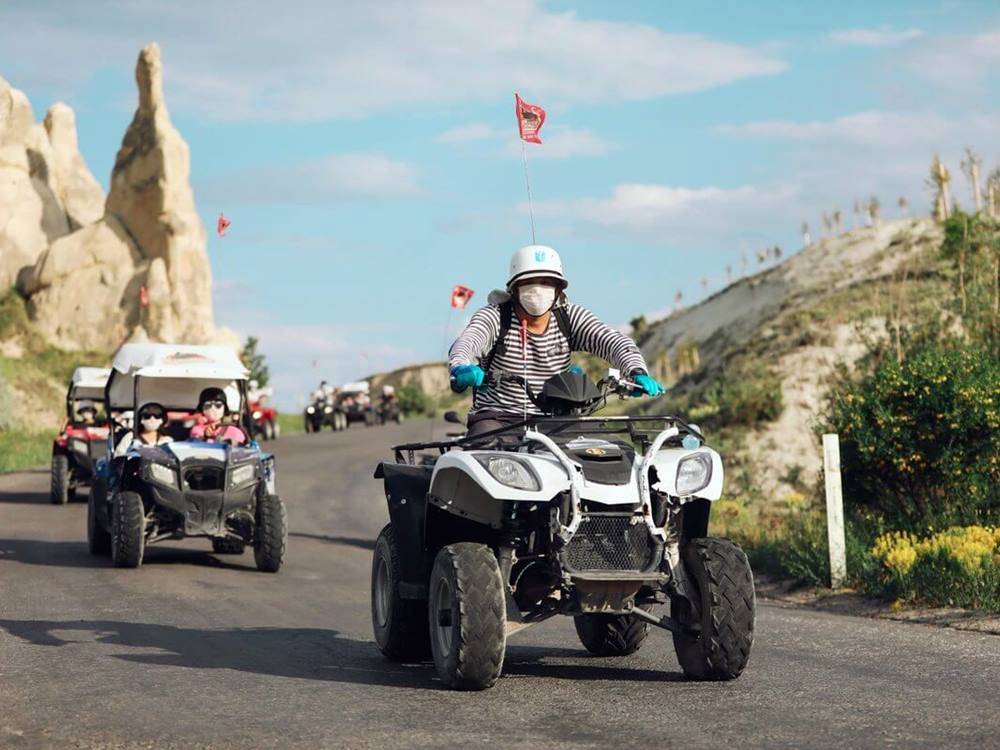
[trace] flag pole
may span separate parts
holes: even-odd
[[[524,171],[525,177],[531,230],[532,244],[536,244],[535,228],[533,216],[533,211],[532,200],[529,176],[526,155],[525,141],[520,135],[519,129],[519,138],[521,146]]]

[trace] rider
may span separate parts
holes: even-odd
[[[511,260],[506,292],[494,291],[489,298],[489,305],[478,310],[450,349],[449,364],[454,390],[461,392],[471,386],[475,389],[468,421],[468,435],[472,436],[519,421],[525,412],[538,415],[539,411],[529,400],[521,384],[503,382],[496,387],[482,388],[486,373],[491,367],[524,376],[535,393],[547,379],[569,369],[573,351],[588,352],[607,360],[638,386],[637,395],[660,396],[664,390],[649,374],[644,358],[633,340],[602,322],[590,311],[566,299],[565,290],[568,285],[559,256],[550,246],[529,245],[515,252]]]
[[[77,411],[80,422],[87,426],[92,426],[96,424],[97,411],[96,406],[92,400],[84,400],[79,403]]]
[[[246,437],[242,429],[235,425],[224,423],[223,419],[229,412],[227,399],[223,390],[216,387],[203,389],[200,395],[198,404],[199,420],[190,431],[190,438],[210,442],[219,442],[228,441],[234,444],[242,444],[246,442]]]

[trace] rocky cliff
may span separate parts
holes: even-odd
[[[0,79],[0,291],[16,281],[18,291],[26,298],[33,327],[51,344],[69,350],[111,351],[125,340],[152,340],[203,343],[231,338],[215,329],[211,300],[211,272],[206,250],[206,232],[198,216],[189,182],[190,150],[171,122],[162,91],[162,64],[158,45],[151,44],[141,50],[136,68],[139,104],[116,158],[107,199],[79,153],[73,112],[66,104],[53,104],[42,123],[36,123],[27,96]]]

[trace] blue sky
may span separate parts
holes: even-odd
[[[285,3],[179,3],[47,3],[7,1],[0,7],[0,74],[30,96],[38,119],[56,99],[75,108],[83,157],[105,188],[120,140],[135,108],[134,63],[142,44],[160,42],[171,118],[191,147],[193,184],[199,210],[210,231],[220,210],[233,222],[228,237],[209,239],[218,323],[261,337],[285,406],[293,406],[321,376],[336,381],[411,362],[437,359],[463,316],[449,316],[448,293],[455,282],[472,286],[479,304],[490,289],[502,285],[509,255],[530,239],[520,152],[515,135],[513,91],[548,110],[541,146],[527,145],[538,238],[561,251],[571,282],[570,295],[616,325],[641,312],[663,314],[679,289],[688,303],[725,283],[727,264],[738,273],[742,256],[777,243],[788,253],[800,248],[803,220],[820,234],[819,213],[841,207],[850,225],[854,200],[876,194],[891,217],[902,194],[921,212],[932,200],[923,180],[933,153],[940,152],[956,177],[958,199],[968,203],[958,169],[963,146],[974,146],[991,170],[1000,158],[1000,7],[994,2],[845,2],[583,3],[513,0],[476,2]]]

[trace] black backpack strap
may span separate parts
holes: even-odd
[[[491,350],[481,359],[482,369],[488,373],[495,358],[499,355],[505,354],[507,350],[506,339],[511,327],[511,321],[513,313],[513,300],[509,300],[499,305],[500,327],[498,337]]]
[[[572,346],[572,338],[571,325],[568,310],[564,304],[553,309],[553,313],[560,331],[566,339],[568,345]]]

